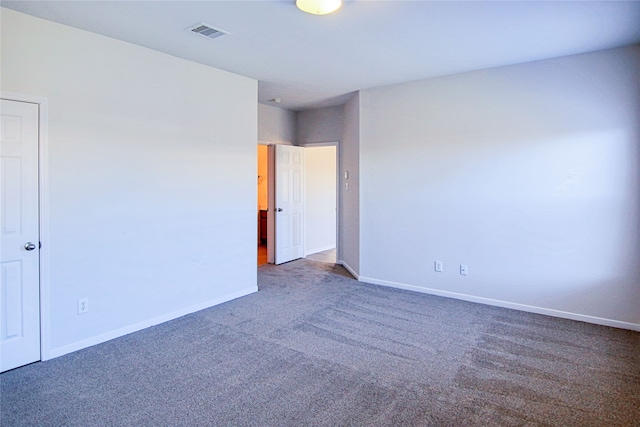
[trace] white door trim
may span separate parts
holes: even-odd
[[[40,353],[42,361],[50,359],[50,317],[49,260],[49,199],[48,176],[48,98],[39,96],[0,91],[0,98],[8,100],[37,104],[39,108],[39,114],[38,123],[39,127],[38,146],[39,224],[39,239],[42,245],[40,252],[40,270],[39,279],[40,301]]]
[[[339,146],[339,142],[338,141],[334,141],[332,142],[331,141],[327,142],[309,143],[300,144],[301,147],[319,147],[334,146],[338,147]]]

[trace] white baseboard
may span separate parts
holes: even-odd
[[[335,263],[344,267],[356,280],[360,280],[360,278],[358,274],[344,261],[343,260],[339,260]]]
[[[134,324],[70,344],[50,350],[46,353],[48,357],[42,360],[48,360],[76,351],[86,348],[153,326],[223,303],[258,291],[257,286],[193,305],[186,308],[162,315]]]
[[[367,283],[412,291],[461,300],[506,308],[567,319],[581,321],[589,323],[636,331],[640,332],[640,324],[633,323],[568,312],[523,304],[464,294],[417,286],[365,277],[360,276],[357,280]]]

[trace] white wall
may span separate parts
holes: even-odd
[[[341,141],[343,136],[344,108],[343,104],[338,106],[334,106],[302,111],[297,113],[297,144],[302,145],[312,143]]]
[[[50,240],[43,242],[50,258],[48,312],[50,340],[49,356],[59,355],[257,290],[256,271],[256,196],[257,82],[116,40],[2,9],[2,90],[43,96],[49,99],[48,177],[50,206],[49,218]],[[77,315],[78,298],[89,297],[89,313]]]
[[[310,254],[336,247],[336,222],[337,218],[336,203],[336,146],[313,147],[313,144],[329,142],[339,144],[343,137],[344,106],[340,105],[297,112],[297,144],[305,146],[305,164],[307,181],[306,188],[306,215],[307,221],[305,227],[305,254]]]
[[[360,270],[360,141],[361,135],[360,108],[360,94],[355,94],[353,98],[344,105],[344,126],[342,139],[339,148],[340,157],[339,168],[339,177],[340,185],[339,195],[338,224],[339,229],[338,242],[338,262],[343,265],[357,278]],[[348,178],[345,178],[345,173],[348,173]]]
[[[322,146],[318,147],[308,146],[305,150],[304,160],[305,168],[305,256],[322,251],[336,248],[336,146]]]
[[[278,144],[296,145],[296,113],[286,109],[260,104],[258,104],[258,140]]]
[[[640,327],[640,124],[640,46],[631,47],[463,74],[362,91],[360,117],[360,274],[362,280],[478,300],[636,329]],[[444,273],[434,273],[433,260],[444,261]],[[460,276],[458,265],[468,264],[469,276]]]

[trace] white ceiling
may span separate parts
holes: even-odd
[[[1,1],[2,6],[139,45],[259,80],[259,102],[296,110],[341,104],[356,90],[437,76],[611,48],[640,42],[640,1],[550,1],[399,1],[360,0],[348,1],[334,15],[314,16],[298,11],[293,0],[231,1]],[[185,29],[201,21],[231,33],[211,41],[189,33]],[[272,98],[282,98],[282,104],[269,103]]]

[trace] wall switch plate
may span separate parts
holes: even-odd
[[[88,298],[82,298],[78,300],[78,313],[81,314],[85,313],[89,311]]]
[[[464,264],[461,264],[460,267],[460,274],[466,276],[468,273],[468,266]]]
[[[442,272],[443,270],[443,262],[441,261],[435,261],[434,264],[434,270],[437,272]]]

